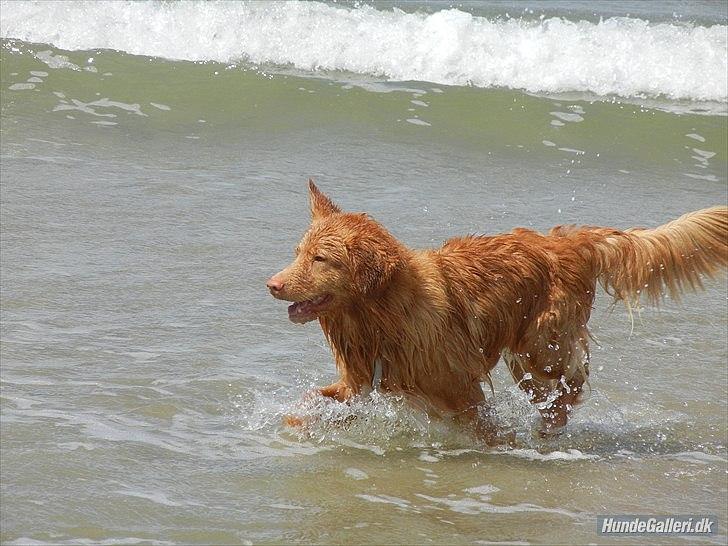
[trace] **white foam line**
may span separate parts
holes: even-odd
[[[183,60],[233,63],[244,60],[259,64],[284,65],[307,71],[345,71],[402,81],[424,81],[448,85],[515,88],[546,93],[590,92],[600,96],[651,97],[725,102],[728,98],[728,34],[726,25],[701,26],[694,24],[652,23],[638,18],[616,17],[594,22],[550,18],[536,21],[517,19],[486,19],[452,8],[429,14],[377,9],[368,5],[354,7],[334,6],[320,2],[118,2],[4,2],[0,36],[36,43],[49,43],[66,50],[113,49],[133,54]],[[45,52],[36,55],[52,68],[82,69],[64,57]]]

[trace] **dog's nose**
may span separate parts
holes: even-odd
[[[278,279],[274,276],[267,281],[266,285],[271,292],[278,292],[282,290],[284,286],[284,282]]]

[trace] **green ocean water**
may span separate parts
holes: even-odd
[[[289,324],[284,305],[268,296],[265,279],[287,264],[308,222],[306,182],[310,176],[346,210],[367,211],[412,247],[432,247],[462,233],[495,233],[526,225],[541,229],[568,222],[625,227],[658,225],[691,210],[728,202],[728,123],[724,102],[570,92],[550,93],[393,79],[337,70],[309,72],[288,64],[172,60],[105,49],[71,49],[4,37],[0,51],[0,443],[0,541],[9,544],[235,544],[264,543],[379,544],[604,543],[595,528],[598,514],[718,514],[718,532],[689,543],[725,544],[728,467],[726,414],[728,314],[726,279],[706,282],[706,291],[641,312],[633,322],[601,293],[593,314],[592,392],[563,436],[546,442],[533,435],[534,411],[498,365],[493,402],[501,419],[517,431],[518,447],[493,451],[387,397],[359,400],[350,406],[302,401],[302,393],[335,377],[331,355],[317,326]],[[321,419],[304,435],[283,427],[281,417],[295,410]],[[686,543],[679,537],[608,538],[614,544]],[[691,19],[716,21],[710,7]],[[476,14],[512,8],[475,5]],[[348,428],[334,425],[354,415]]]
[[[484,152],[520,147],[537,160],[555,155],[543,141],[584,153],[584,160],[598,161],[595,154],[609,154],[628,163],[660,165],[676,163],[696,175],[724,175],[727,145],[724,115],[703,115],[710,107],[684,101],[605,99],[583,94],[567,93],[556,96],[542,96],[504,89],[485,90],[414,82],[388,82],[345,73],[323,74],[313,79],[280,68],[169,61],[127,55],[109,51],[92,52],[93,65],[85,64],[91,53],[52,51],[77,67],[92,66],[95,71],[53,70],[33,90],[7,90],[14,84],[23,83],[31,73],[49,68],[31,54],[11,52],[16,45],[21,52],[29,46],[8,41],[2,51],[4,111],[44,124],[49,114],[69,131],[87,132],[89,123],[116,124],[129,131],[170,131],[203,137],[206,128],[199,119],[214,124],[215,131],[208,136],[231,142],[257,132],[269,135],[329,126],[341,131],[352,125],[371,134],[403,141],[420,138],[441,141],[453,147]],[[694,170],[693,149],[702,146],[712,155],[707,169]],[[97,112],[77,115],[81,108],[72,101],[87,104]],[[118,102],[123,106],[91,104],[102,99]],[[709,144],[687,137],[695,133]],[[429,124],[415,127],[410,119]],[[36,44],[32,50],[50,51]],[[136,112],[128,105],[139,105]]]

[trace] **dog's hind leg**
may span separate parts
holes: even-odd
[[[544,403],[538,404],[537,406],[542,418],[542,425],[540,431],[541,436],[547,437],[559,433],[562,428],[567,424],[569,417],[572,411],[581,400],[581,396],[583,389],[584,380],[579,377],[574,377],[567,379],[562,375],[556,388]]]
[[[502,356],[517,386],[527,394],[531,402],[538,405],[544,404],[549,397],[549,395],[556,387],[555,381],[539,379],[531,371],[532,362],[530,360],[530,353],[513,353],[508,350],[503,350]]]
[[[568,422],[569,416],[576,405],[580,403],[584,385],[588,378],[588,353],[586,331],[583,336],[575,335],[572,340],[563,340],[561,345],[548,342],[546,350],[534,349],[533,353],[529,352],[513,353],[504,350],[503,356],[511,374],[519,387],[527,393],[531,401],[537,408],[542,418],[541,435],[548,436],[558,433]]]

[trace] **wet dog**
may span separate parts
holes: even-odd
[[[292,302],[287,311],[294,324],[318,320],[331,347],[340,379],[319,392],[342,402],[374,388],[403,395],[432,415],[449,416],[477,424],[491,440],[492,432],[477,416],[485,400],[481,384],[502,356],[518,386],[526,391],[539,410],[544,434],[554,433],[566,424],[571,411],[578,403],[589,374],[588,323],[598,282],[613,297],[630,307],[659,302],[665,293],[676,299],[683,290],[700,288],[702,276],[713,277],[728,263],[728,207],[716,207],[690,213],[657,228],[621,230],[601,227],[558,226],[543,234],[520,227],[507,234],[454,238],[435,250],[411,250],[394,238],[384,227],[365,214],[343,212],[309,180],[312,223],[296,249],[294,262],[268,280],[267,287],[275,298]]]

